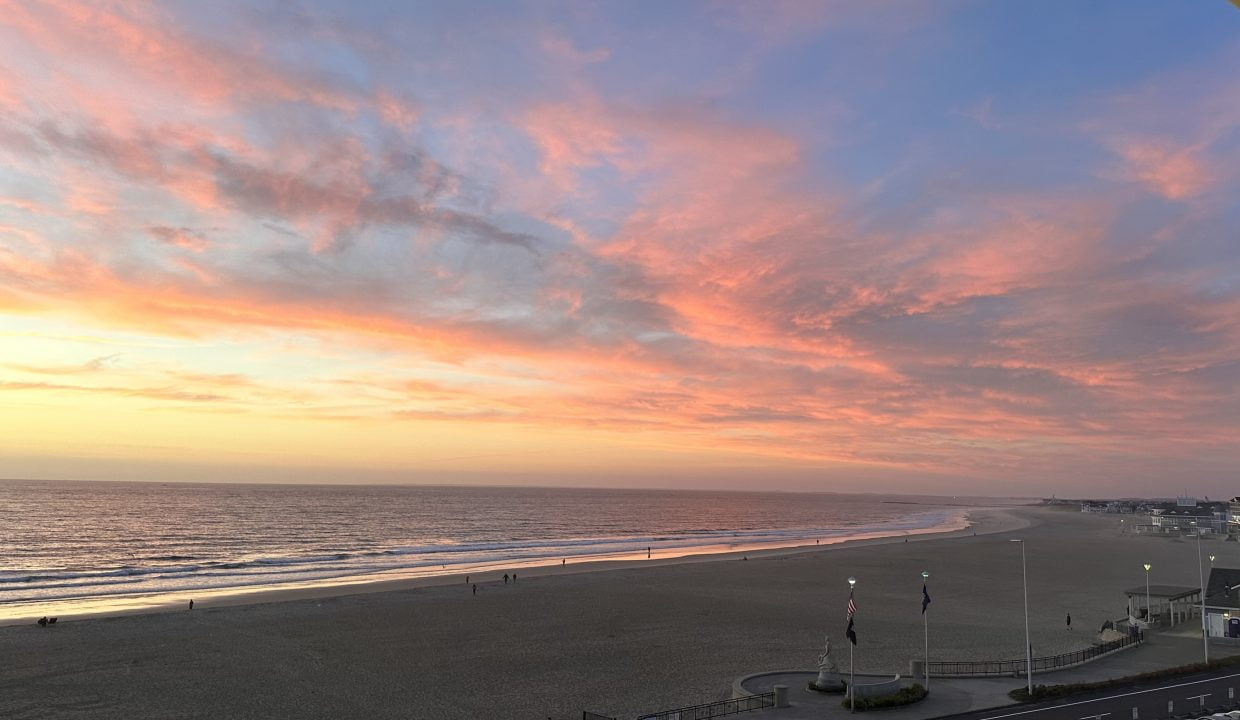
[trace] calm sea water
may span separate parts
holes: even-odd
[[[0,614],[14,615],[14,608],[60,602],[353,582],[607,558],[658,556],[840,541],[848,538],[909,533],[961,524],[961,510],[944,499],[845,495],[582,489],[396,486],[316,486],[153,483],[0,481]]]

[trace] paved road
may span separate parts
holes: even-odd
[[[1175,717],[1197,717],[1221,710],[1240,708],[1240,674],[1233,669],[1225,671],[1168,681],[1163,684],[1117,689],[1082,699],[1078,696],[1050,704],[1032,708],[1015,706],[951,716],[952,720],[1162,720]]]

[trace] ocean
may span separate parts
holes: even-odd
[[[439,486],[273,485],[32,481],[0,480],[0,620],[22,618],[47,608],[83,612],[141,609],[185,600],[270,589],[334,585],[608,559],[664,558],[694,554],[803,545],[959,528],[965,525],[963,505],[946,498],[832,494]]]

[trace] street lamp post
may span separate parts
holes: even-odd
[[[1145,563],[1143,567],[1145,571],[1146,589],[1147,602],[1146,609],[1146,616],[1147,628],[1151,625],[1152,617],[1152,609],[1150,599],[1150,591],[1149,574],[1152,567],[1150,563]]]
[[[925,650],[924,657],[924,667],[923,671],[926,689],[929,690],[929,661],[928,638],[928,613],[923,605],[924,640],[924,646]],[[925,586],[929,576],[928,570],[921,573],[923,580],[923,592],[925,592]]]
[[[1025,543],[1023,539],[1011,539],[1011,542],[1019,543],[1021,547],[1022,563],[1022,575],[1024,594],[1024,602],[1025,624],[1027,669],[1027,689],[1028,695],[1031,699],[1033,692],[1032,675],[1032,656],[1029,627],[1028,610],[1028,594],[1027,569],[1025,547]]]
[[[1211,574],[1212,576],[1213,566],[1216,556],[1212,554],[1208,556],[1210,563]],[[1204,613],[1204,604],[1205,594],[1203,591],[1203,615]],[[1224,628],[1224,634],[1226,633],[1225,626]]]
[[[1191,522],[1196,529],[1197,541],[1198,567],[1199,573],[1201,616],[1201,624],[1203,636],[1203,647],[1204,661],[1208,664],[1209,660],[1208,629],[1206,620],[1205,601],[1205,584],[1202,563],[1201,547],[1202,527],[1195,521]]]
[[[850,639],[849,645],[850,651],[850,679],[848,687],[850,713],[855,713],[855,670],[854,655],[855,643]],[[850,589],[850,601],[851,603],[852,593],[855,587],[856,581],[855,577],[849,577],[848,582]]]

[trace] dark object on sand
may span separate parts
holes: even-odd
[[[52,618],[48,618],[48,625],[51,625],[56,624],[58,618],[56,617],[50,617]]]
[[[194,607],[194,600],[191,599],[190,598],[188,608],[189,606],[189,610],[192,610]]]
[[[45,627],[48,625],[48,619],[45,615],[44,617],[40,618],[37,622],[40,626]]]

